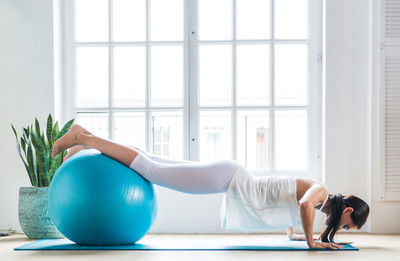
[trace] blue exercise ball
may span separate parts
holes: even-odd
[[[49,214],[54,224],[64,236],[80,245],[122,245],[133,244],[142,238],[150,228],[157,214],[157,201],[152,184],[143,178],[133,170],[119,162],[93,149],[80,151],[69,158],[56,170],[49,189]]]

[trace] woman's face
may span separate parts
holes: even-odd
[[[351,217],[351,213],[353,212],[353,208],[349,207],[347,207],[343,210],[342,214],[338,230],[342,229],[349,230],[357,229],[357,228],[356,224],[355,226]]]

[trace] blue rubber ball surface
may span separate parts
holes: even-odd
[[[127,166],[93,149],[80,151],[69,158],[60,166],[54,175],[49,190],[49,214],[54,224],[65,237],[81,245],[120,245],[133,244],[142,238],[150,228],[157,214],[157,203],[153,185]]]

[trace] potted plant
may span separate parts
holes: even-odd
[[[41,132],[39,122],[35,116],[35,126],[31,125],[23,129],[22,136],[18,137],[15,127],[11,124],[14,133],[16,138],[17,149],[28,174],[32,187],[20,187],[19,192],[19,202],[18,211],[20,224],[23,231],[30,239],[51,238],[62,238],[63,236],[54,225],[48,214],[48,190],[53,176],[57,169],[62,163],[67,151],[60,153],[54,158],[51,157],[51,153],[56,140],[64,135],[71,127],[75,119],[68,121],[60,131],[58,121],[53,124],[53,120],[50,113],[47,119],[46,133]]]

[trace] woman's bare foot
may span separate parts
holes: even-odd
[[[86,145],[76,145],[72,147],[68,150],[68,151],[67,155],[64,157],[63,162],[76,153],[82,150],[87,149],[88,149],[92,148]]]
[[[56,141],[53,148],[52,152],[52,156],[53,158],[59,153],[75,145],[85,145],[83,144],[79,144],[80,140],[79,139],[79,134],[91,134],[91,133],[78,124],[73,124],[67,133]]]

